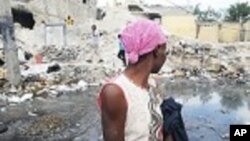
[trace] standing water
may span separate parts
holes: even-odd
[[[171,96],[175,98],[175,100],[182,104],[183,104],[182,113],[185,123],[187,131],[190,141],[220,141],[229,140],[229,128],[231,124],[250,124],[250,85],[225,84],[221,84],[217,82],[194,82],[187,80],[171,81],[164,82],[164,90],[167,90],[163,93],[168,97]]]

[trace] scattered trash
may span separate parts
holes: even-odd
[[[15,96],[11,96],[13,97],[8,98],[8,102],[19,103],[21,102],[20,97]]]
[[[9,91],[11,93],[17,93],[17,91],[18,91],[16,87],[12,85]]]
[[[3,61],[4,60],[0,58],[0,66],[2,66],[6,63]]]
[[[32,93],[27,93],[29,94],[25,94],[21,97],[20,101],[21,99],[21,102],[25,102],[24,101],[32,99],[33,95]]]
[[[224,109],[222,109],[219,111],[223,114],[229,114],[229,111]]]
[[[57,72],[61,70],[61,68],[59,64],[54,64],[56,65],[49,66],[47,70],[47,73]]]
[[[24,55],[26,60],[30,60],[33,56],[32,54],[26,51],[25,50]]]
[[[23,81],[27,83],[30,82],[34,83],[32,82],[36,82],[42,79],[40,77],[38,74],[32,74],[27,76],[26,76],[25,80]]]
[[[93,86],[91,87],[98,86],[102,85],[102,83],[89,83],[88,86]]]
[[[0,124],[0,134],[4,133],[8,131],[8,128],[5,124],[1,123]]]
[[[28,93],[30,94],[26,94],[21,97],[20,97],[13,95],[9,97],[8,98],[8,102],[13,103],[19,103],[32,99],[33,95],[34,94]]]
[[[85,61],[89,63],[90,63],[94,62],[93,61],[89,59],[87,60]]]
[[[100,63],[105,62],[103,61],[105,60],[101,59],[97,62]]]
[[[239,85],[245,85],[247,82],[245,80],[241,79],[237,79],[235,83]]]
[[[48,92],[49,96],[50,96],[54,98],[59,97],[59,92],[58,92],[54,90],[51,90]]]
[[[88,85],[88,83],[82,80],[81,79],[78,83],[78,87],[81,89],[86,89]]]
[[[35,54],[35,60],[37,64],[41,64],[43,61],[43,56],[41,54],[37,54],[36,56]]]
[[[229,138],[229,133],[225,133],[227,134],[222,135],[222,138],[226,140],[230,139]]]
[[[248,89],[247,88],[246,93],[250,95],[250,89]]]
[[[7,111],[6,107],[2,107],[0,110],[2,112],[6,112]]]
[[[30,111],[28,113],[29,116],[33,116],[34,117],[39,116],[37,114]]]
[[[60,91],[74,91],[74,88],[71,87],[66,85],[58,85],[60,86],[55,86],[57,87],[53,90]]]

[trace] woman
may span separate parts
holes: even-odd
[[[156,113],[155,107],[153,99],[152,90],[148,82],[149,76],[152,73],[158,73],[165,61],[166,57],[166,49],[167,39],[161,30],[158,24],[152,21],[146,20],[140,20],[130,24],[125,28],[121,34],[121,38],[124,48],[128,64],[124,71],[120,75],[109,82],[110,83],[105,84],[101,90],[98,100],[98,104],[101,112],[103,135],[105,141],[156,141],[161,140],[158,135],[159,135],[161,120],[158,113]]]

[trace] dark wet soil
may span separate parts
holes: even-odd
[[[55,98],[36,98],[32,101],[27,102],[16,105],[12,105],[6,107],[2,105],[2,112],[0,112],[0,122],[2,122],[8,126],[8,131],[0,135],[0,141],[98,141],[100,137],[101,133],[101,128],[99,114],[98,110],[95,103],[98,87],[91,87],[87,91],[69,92],[64,94],[59,97]]]

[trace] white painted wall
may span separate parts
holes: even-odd
[[[98,0],[97,3],[97,8],[102,8],[109,7],[113,7],[115,4],[115,0]]]

